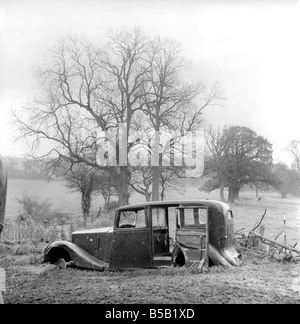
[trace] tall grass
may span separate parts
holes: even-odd
[[[88,223],[84,225],[82,217],[72,217],[72,214],[63,213],[53,207],[51,203],[47,200],[41,201],[26,194],[20,199],[17,199],[19,205],[20,215],[14,220],[6,218],[4,230],[2,234],[1,240],[20,243],[23,242],[41,242],[50,243],[57,240],[71,240],[71,235],[74,230],[96,227],[112,226],[113,214],[113,206],[109,205],[104,207],[110,207],[109,210],[97,215],[91,215]]]

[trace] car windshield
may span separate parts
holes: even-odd
[[[129,227],[141,228],[146,227],[146,222],[145,211],[146,210],[143,209],[139,210],[125,210],[120,212],[120,216],[119,221],[118,228],[131,228]]]

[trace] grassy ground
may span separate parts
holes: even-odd
[[[54,208],[66,213],[69,213],[73,215],[78,215],[81,213],[80,200],[80,195],[71,191],[65,187],[63,182],[59,181],[53,181],[49,182],[45,180],[14,179],[8,179],[8,191],[7,195],[6,218],[14,219],[20,214],[20,206],[17,201],[17,199],[21,199],[25,194],[35,199],[37,199],[41,202],[47,200],[52,204]],[[93,209],[97,210],[98,207],[102,201],[93,201]]]
[[[291,304],[300,304],[300,292],[296,290],[294,284],[298,282],[300,277],[300,267],[294,264],[287,264],[246,256],[243,267],[232,269],[227,269],[216,267],[211,269],[209,273],[201,273],[182,268],[172,268],[118,272],[114,273],[90,271],[75,269],[59,270],[51,266],[44,266],[24,265],[7,267],[7,290],[4,295],[5,303],[20,304],[36,304],[40,303],[61,304],[77,303],[132,304],[219,304],[223,303],[228,304],[257,304],[261,303],[280,304],[286,303]]]

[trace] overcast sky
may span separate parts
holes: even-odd
[[[83,1],[29,0],[0,0],[0,155],[24,156],[28,149],[25,144],[13,144],[14,129],[10,123],[10,112],[12,108],[18,108],[35,94],[36,83],[32,71],[43,60],[43,56],[57,39],[67,34],[84,34],[93,38],[105,34],[107,28],[140,26],[149,36],[168,36],[181,42],[186,55],[193,63],[188,75],[194,81],[201,80],[211,83],[217,80],[225,90],[226,99],[221,107],[216,107],[208,111],[206,116],[215,126],[226,124],[248,126],[259,134],[264,136],[273,144],[275,160],[288,161],[288,156],[284,149],[290,139],[300,139],[299,123],[300,119],[299,93],[300,79],[300,13],[298,1],[276,0],[254,1],[241,0],[237,1],[165,0],[87,0]]]

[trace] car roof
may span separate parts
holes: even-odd
[[[120,207],[116,210],[122,210],[131,209],[131,210],[144,208],[148,206],[164,206],[175,207],[181,205],[188,205],[205,206],[207,207],[220,209],[223,211],[230,209],[230,207],[227,203],[215,200],[201,199],[198,199],[194,200],[176,200],[158,201],[144,202],[142,203],[132,204]]]

